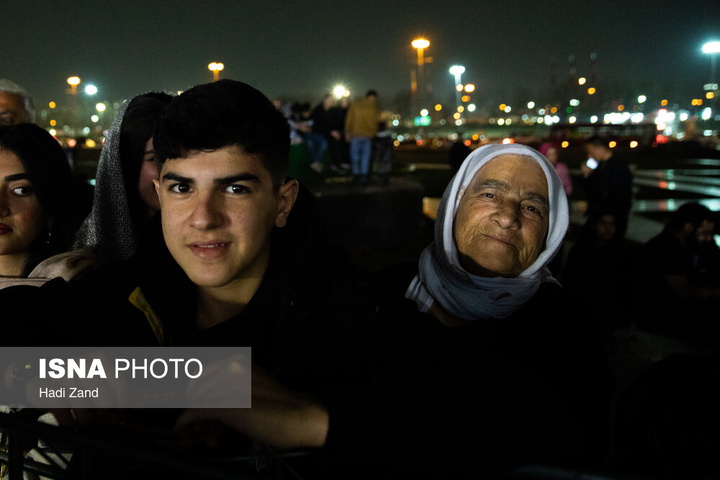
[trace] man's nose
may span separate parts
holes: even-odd
[[[222,199],[211,193],[197,196],[190,221],[191,225],[197,229],[204,230],[215,228],[222,224],[224,217],[222,213]]]

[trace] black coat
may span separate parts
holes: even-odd
[[[415,303],[396,297],[381,308],[386,364],[369,387],[330,399],[330,425],[327,447],[331,461],[344,468],[375,475],[415,475],[430,478],[488,478],[498,473],[527,465],[550,465],[591,470],[601,468],[607,454],[611,397],[614,384],[602,348],[600,332],[591,324],[576,316],[562,288],[546,282],[532,299],[509,318],[498,322],[478,321],[457,327],[445,327],[432,316],[418,312]]]

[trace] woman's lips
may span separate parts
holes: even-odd
[[[14,231],[13,230],[11,227],[10,227],[4,224],[0,223],[0,235],[8,234]]]

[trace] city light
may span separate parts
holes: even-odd
[[[98,89],[95,85],[89,84],[84,88],[84,90],[86,94],[91,96],[97,94],[98,90]]]
[[[102,112],[106,110],[106,105],[103,103],[97,103],[95,106],[95,107],[98,112]]]
[[[711,56],[711,83],[715,83],[715,79],[717,58],[717,54],[720,53],[720,41],[714,40],[715,41],[710,41],[704,44],[702,48],[702,52]]]
[[[413,48],[417,49],[417,70],[412,72],[413,76],[411,78],[411,91],[417,106],[425,103],[425,92],[426,88],[424,83],[423,74],[423,66],[425,62],[424,50],[429,47],[430,43],[426,38],[415,38],[411,43]]]
[[[70,86],[69,94],[74,95],[77,93],[77,86],[79,85],[81,81],[79,77],[75,76],[72,76],[67,79],[67,82]]]
[[[637,99],[638,103],[643,103],[647,101],[647,97],[644,95],[639,95]]]
[[[702,52],[706,54],[713,54],[720,53],[720,41],[712,41],[705,43],[702,48]]]
[[[341,85],[338,85],[333,88],[333,96],[338,100],[342,99],[344,97],[348,97],[350,93],[345,87]]]
[[[213,81],[215,81],[219,80],[219,72],[223,70],[224,68],[224,64],[219,62],[213,62],[208,65],[208,69],[212,72],[213,76]]]
[[[580,85],[584,85],[586,82],[586,78],[584,77],[580,77],[578,80],[578,84]]]
[[[454,65],[449,68],[449,73],[454,76],[456,92],[456,105],[459,107],[461,103],[461,99],[460,96],[463,89],[463,86],[461,82],[461,76],[465,71],[465,67],[460,65]]]

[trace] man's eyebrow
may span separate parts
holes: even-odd
[[[29,175],[26,173],[17,173],[19,174],[14,174],[4,177],[4,181],[7,182],[24,179],[29,179]]]
[[[217,185],[226,185],[241,181],[260,182],[260,178],[255,175],[250,173],[243,173],[235,175],[214,179],[213,183]],[[186,183],[190,184],[194,183],[194,179],[171,172],[165,173],[162,178],[163,181],[176,181],[182,183]]]
[[[191,178],[182,176],[178,174],[176,174],[172,172],[168,172],[162,176],[162,180],[165,181],[175,181],[181,183],[194,183],[192,179]]]
[[[259,183],[260,179],[256,175],[249,173],[244,173],[231,176],[215,179],[214,182],[217,185],[228,185],[240,181],[249,181]]]

